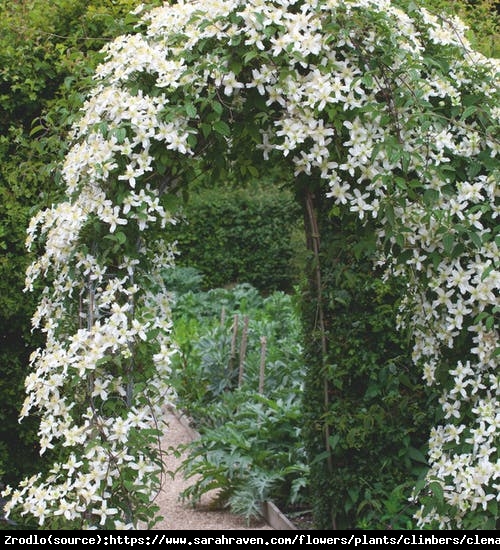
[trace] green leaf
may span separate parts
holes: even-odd
[[[469,237],[476,247],[479,249],[482,247],[482,241],[481,237],[477,233],[473,231],[469,231],[468,233]]]
[[[358,499],[360,490],[356,487],[348,487],[347,492],[349,496],[353,503],[355,503]]]
[[[473,161],[468,165],[467,170],[467,174],[469,178],[472,178],[478,175],[482,171],[483,167],[481,163],[476,161]]]
[[[188,135],[187,142],[190,148],[193,149],[195,148],[198,142],[196,135],[191,133],[189,136]]]
[[[247,64],[253,59],[257,57],[259,54],[260,53],[256,50],[253,49],[247,52],[246,52],[243,58],[244,63]]]
[[[126,128],[122,127],[118,128],[116,128],[113,132],[113,134],[116,138],[118,143],[120,144],[124,142],[127,136],[127,132]]]
[[[45,130],[44,126],[42,125],[37,125],[33,127],[30,132],[29,135],[31,137],[41,131]]]
[[[444,250],[447,255],[451,255],[454,247],[455,242],[454,235],[450,233],[446,233],[443,237],[443,244]]]
[[[490,331],[491,330],[492,330],[495,324],[495,318],[493,315],[486,317],[485,326],[486,330]]]
[[[385,214],[390,225],[393,226],[395,225],[395,216],[394,209],[392,205],[393,204],[387,204],[385,208]]]
[[[434,481],[430,483],[428,487],[429,489],[437,500],[441,503],[444,501],[444,494],[443,489],[440,483],[436,481]]]
[[[251,176],[255,177],[256,179],[259,175],[259,171],[256,167],[252,165],[248,165],[247,169]]]
[[[213,111],[219,115],[221,115],[223,111],[223,107],[221,103],[217,101],[214,101],[212,104]]]
[[[191,118],[195,118],[197,114],[197,110],[193,103],[189,103],[185,105],[185,110],[187,115]]]
[[[225,122],[221,120],[218,120],[213,123],[213,128],[216,132],[225,137],[229,136],[230,134],[230,129],[229,125]]]
[[[396,185],[399,189],[403,191],[407,191],[408,187],[407,183],[405,179],[401,177],[396,177],[395,180]]]
[[[115,238],[117,242],[121,245],[125,244],[127,238],[124,232],[120,231],[117,231],[115,234]]]
[[[395,238],[396,242],[401,249],[403,249],[405,245],[405,236],[401,233],[397,233],[395,236]]]
[[[481,277],[481,281],[482,281],[486,280],[491,273],[495,270],[495,266],[491,265],[489,267],[485,269]],[[496,307],[495,309],[497,309]]]
[[[370,384],[369,384],[367,389],[365,393],[365,399],[371,399],[380,394],[380,390],[381,388],[377,385],[373,383],[372,383]]]
[[[439,191],[434,189],[426,189],[424,192],[424,202],[427,206],[431,206],[436,203],[439,199],[440,195]]]
[[[420,463],[424,464],[428,464],[428,462],[426,458],[422,453],[422,452],[417,449],[413,447],[409,447],[408,450],[408,456],[413,460]]]
[[[209,124],[205,123],[201,123],[200,126],[201,131],[204,137],[205,138],[206,138],[211,134],[212,130],[212,126]]]
[[[333,434],[335,435],[330,436],[328,440],[331,450],[334,450],[337,446],[340,440],[340,436],[337,434]]]
[[[370,73],[366,73],[360,80],[368,89],[372,89],[374,85],[374,81],[373,77]]]
[[[477,109],[476,105],[469,105],[469,106],[465,108],[461,116],[461,120],[465,120],[466,119],[473,114],[477,112],[478,108]]]

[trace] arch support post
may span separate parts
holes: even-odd
[[[310,462],[312,466],[311,483],[311,494],[320,494],[324,488],[324,479],[331,477],[334,467],[330,441],[332,435],[328,421],[328,412],[330,408],[330,386],[328,374],[328,311],[326,306],[323,279],[323,272],[329,260],[324,254],[324,248],[327,243],[328,231],[322,230],[322,218],[327,215],[324,203],[324,193],[315,192],[309,187],[303,191],[301,199],[303,210],[306,244],[309,255],[306,268],[306,274],[302,297],[302,315],[305,332],[308,336],[305,345],[305,354],[308,367],[304,400],[307,447]],[[325,504],[329,501],[328,497],[313,503],[316,523],[321,522],[320,528],[329,529],[337,529],[337,524],[334,511]]]

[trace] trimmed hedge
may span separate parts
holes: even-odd
[[[190,197],[184,211],[186,222],[178,224],[171,230],[178,243],[180,254],[178,265],[196,267],[204,276],[203,283],[205,289],[246,282],[265,292],[276,290],[290,290],[297,279],[296,270],[292,262],[295,252],[295,229],[300,227],[300,211],[291,194],[277,190],[248,189],[228,190],[218,188],[214,190],[203,190]]]
[[[312,332],[308,331],[304,345],[307,367],[304,397],[305,436],[310,465],[310,492],[315,497],[311,504],[317,529],[405,529],[411,522],[412,511],[406,499],[412,488],[425,469],[425,455],[432,414],[436,407],[436,401],[431,406],[431,396],[420,380],[420,373],[412,366],[410,341],[396,330],[397,299],[404,294],[404,282],[390,285],[381,281],[374,272],[371,257],[373,236],[352,217],[328,219],[329,206],[325,200],[316,200],[321,246],[319,253],[319,266],[321,270],[321,305],[318,301],[316,271],[317,262],[312,257],[309,263],[311,270],[309,289],[305,289],[302,298],[304,325],[317,328]],[[319,319],[319,307],[323,312],[324,326],[324,342]]]

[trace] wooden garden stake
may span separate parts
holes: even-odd
[[[240,388],[243,382],[244,368],[245,359],[247,346],[248,330],[248,326],[249,320],[248,316],[244,316],[244,324],[243,328],[241,341],[240,345],[239,364],[239,368],[238,385]]]
[[[236,354],[236,343],[238,334],[239,324],[239,319],[238,314],[235,314],[233,318],[233,330],[232,334],[231,347],[229,365],[229,374],[230,376],[232,371],[234,367],[234,362]]]
[[[267,340],[265,336],[261,336],[260,340],[261,346],[260,368],[259,371],[259,386],[258,393],[263,394],[264,387],[265,371],[266,348]]]

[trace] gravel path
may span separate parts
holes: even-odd
[[[273,530],[264,521],[247,524],[245,520],[231,514],[226,510],[214,510],[210,495],[204,495],[199,505],[194,507],[187,502],[180,501],[179,494],[189,485],[183,478],[182,474],[177,474],[173,480],[170,476],[166,477],[163,488],[157,498],[161,510],[160,514],[164,519],[155,526],[154,530]],[[167,419],[169,427],[165,434],[162,443],[163,449],[167,450],[171,447],[175,448],[192,440],[194,433],[178,416],[169,412]],[[175,471],[182,461],[182,457],[176,458],[172,452],[168,452],[165,459],[166,471]]]

